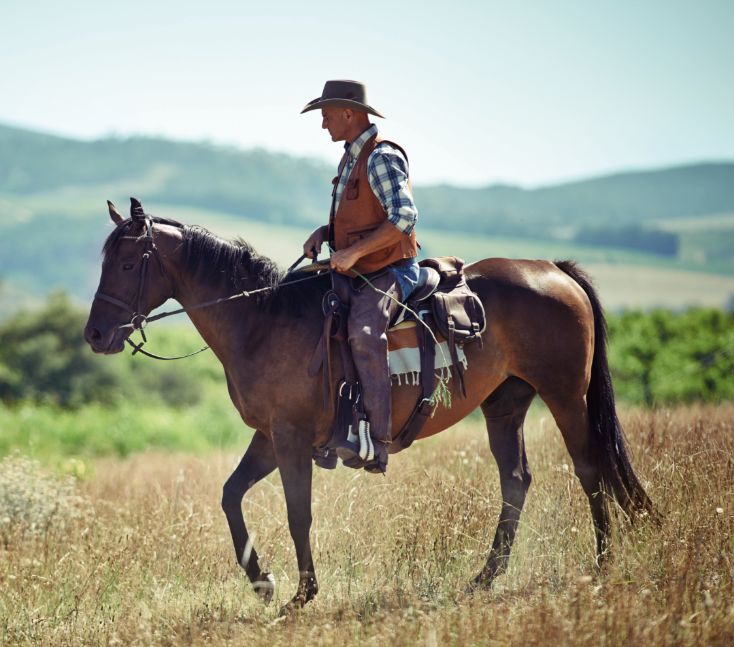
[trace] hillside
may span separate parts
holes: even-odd
[[[246,214],[255,219],[271,222],[318,221],[329,196],[324,197],[323,185],[330,182],[331,174],[324,163],[260,150],[245,151],[202,143],[181,143],[155,138],[136,137],[125,139],[110,138],[85,142],[0,126],[0,193],[20,198],[59,191],[68,187],[91,189],[112,183],[126,186],[132,194],[144,194],[146,200],[201,207],[227,212]]]
[[[0,125],[0,192],[22,197],[71,187],[90,187],[110,183],[141,184],[147,200],[198,207],[239,214],[269,222],[320,222],[328,205],[328,183],[334,171],[323,162],[260,150],[242,150],[203,143],[184,143],[155,138],[109,138],[85,142]],[[554,230],[599,223],[634,224],[701,215],[734,212],[734,162],[698,164],[659,170],[628,172],[533,189],[496,185],[474,190],[445,185],[416,187],[416,193],[424,226],[496,233],[553,234]]]
[[[734,213],[734,162],[700,164],[657,170],[622,173],[529,190],[511,186],[492,186],[480,189],[463,189],[447,186],[422,187],[415,193],[420,196],[421,216],[434,227],[457,226],[463,230],[510,234],[519,233],[544,237],[564,234],[577,227],[613,223],[617,225],[654,225],[657,221],[709,214]],[[445,217],[447,213],[452,213],[452,222],[448,223]]]
[[[128,195],[138,195],[151,212],[206,226],[223,235],[240,235],[284,264],[299,255],[300,242],[313,227],[327,219],[332,168],[324,162],[261,150],[244,150],[205,143],[176,142],[158,138],[138,137],[82,141],[0,125],[0,313],[60,286],[86,300],[97,282],[100,244],[110,229],[103,202],[110,197],[125,209]],[[414,190],[420,213],[420,229],[426,253],[462,253],[469,260],[489,255],[545,257],[570,256],[585,262],[734,275],[734,162],[720,162],[618,174],[533,189],[498,185],[475,189],[446,186],[418,186]],[[452,249],[444,249],[443,241],[454,240]],[[715,302],[726,302],[726,296],[717,296]]]

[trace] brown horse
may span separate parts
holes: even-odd
[[[173,297],[188,309],[192,322],[223,365],[231,398],[246,424],[257,430],[241,461],[224,486],[222,504],[232,536],[236,557],[256,591],[267,601],[273,596],[274,582],[270,574],[262,572],[243,519],[241,504],[247,490],[278,467],[284,488],[290,530],[295,546],[300,577],[292,607],[312,600],[318,589],[310,547],[312,450],[327,441],[334,412],[322,410],[322,379],[308,377],[308,358],[322,331],[321,295],[328,285],[328,276],[294,286],[282,285],[284,276],[272,262],[241,241],[226,242],[203,229],[144,214],[141,205],[134,199],[131,218],[125,220],[109,202],[110,215],[117,226],[104,244],[101,280],[84,333],[95,353],[120,353],[132,328],[123,326]],[[451,408],[439,407],[418,438],[425,438],[446,429],[480,406],[486,419],[490,447],[499,468],[502,506],[492,548],[472,587],[487,587],[506,567],[531,477],[524,446],[523,421],[534,395],[540,395],[554,416],[590,504],[599,563],[607,554],[610,525],[607,498],[612,497],[629,516],[652,511],[652,504],[633,471],[617,416],[607,360],[605,322],[599,300],[588,278],[571,262],[487,259],[466,267],[467,282],[481,299],[489,317],[482,344],[467,345],[466,399],[454,391]],[[393,388],[393,436],[402,428],[419,394],[420,386],[402,386]],[[192,306],[241,291],[268,288],[257,295],[199,309]]]

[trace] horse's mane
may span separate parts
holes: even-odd
[[[220,238],[203,227],[185,225],[177,221],[148,215],[154,223],[174,226],[182,230],[184,243],[183,250],[184,263],[194,271],[198,279],[218,288],[224,283],[231,288],[232,294],[247,289],[270,288],[257,296],[258,304],[273,314],[281,313],[300,316],[311,310],[320,310],[321,299],[329,284],[327,275],[291,286],[285,285],[290,281],[305,277],[306,273],[296,272],[287,274],[271,259],[258,253],[252,246],[240,238],[230,241]],[[105,241],[102,252],[105,257],[113,251],[122,237],[131,235],[130,230],[135,221],[128,219],[116,227]],[[247,277],[255,279],[255,285],[244,285]]]

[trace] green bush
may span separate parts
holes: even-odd
[[[77,407],[92,402],[111,405],[125,401],[166,404],[173,406],[188,406],[199,402],[208,382],[222,382],[222,370],[214,356],[199,356],[188,361],[186,370],[181,370],[175,363],[157,362],[125,353],[113,356],[96,356],[82,337],[86,314],[73,306],[64,293],[54,293],[40,310],[20,312],[0,325],[0,401],[11,403],[28,400],[53,404],[63,407]],[[164,354],[185,352],[201,342],[194,329],[159,327],[155,331],[151,345]]]
[[[45,306],[39,311],[23,311],[11,318],[0,327],[0,399],[6,402],[28,399],[53,401],[65,406],[77,405],[90,401],[110,403],[114,400],[117,378],[112,366],[99,363],[89,351],[81,333],[84,320],[83,315],[72,307],[67,297],[60,292],[50,297]]]
[[[610,363],[616,391],[620,399],[649,406],[661,404],[689,403],[694,401],[717,402],[734,399],[734,314],[714,309],[698,308],[679,313],[662,310],[649,312],[633,311],[609,317],[610,339]]]
[[[219,394],[198,405],[185,408],[174,408],[157,404],[148,406],[126,402],[112,406],[93,403],[75,410],[64,409],[53,405],[25,403],[12,407],[0,407],[0,457],[16,449],[28,455],[45,459],[61,456],[75,456],[87,458],[108,455],[125,456],[151,448],[173,451],[199,452],[238,445],[244,447],[251,434],[226,396],[226,389],[223,384]]]

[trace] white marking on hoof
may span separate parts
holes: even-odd
[[[252,585],[255,592],[263,601],[266,604],[270,603],[274,596],[276,584],[275,576],[271,573],[263,573],[260,577],[265,579],[255,581]]]

